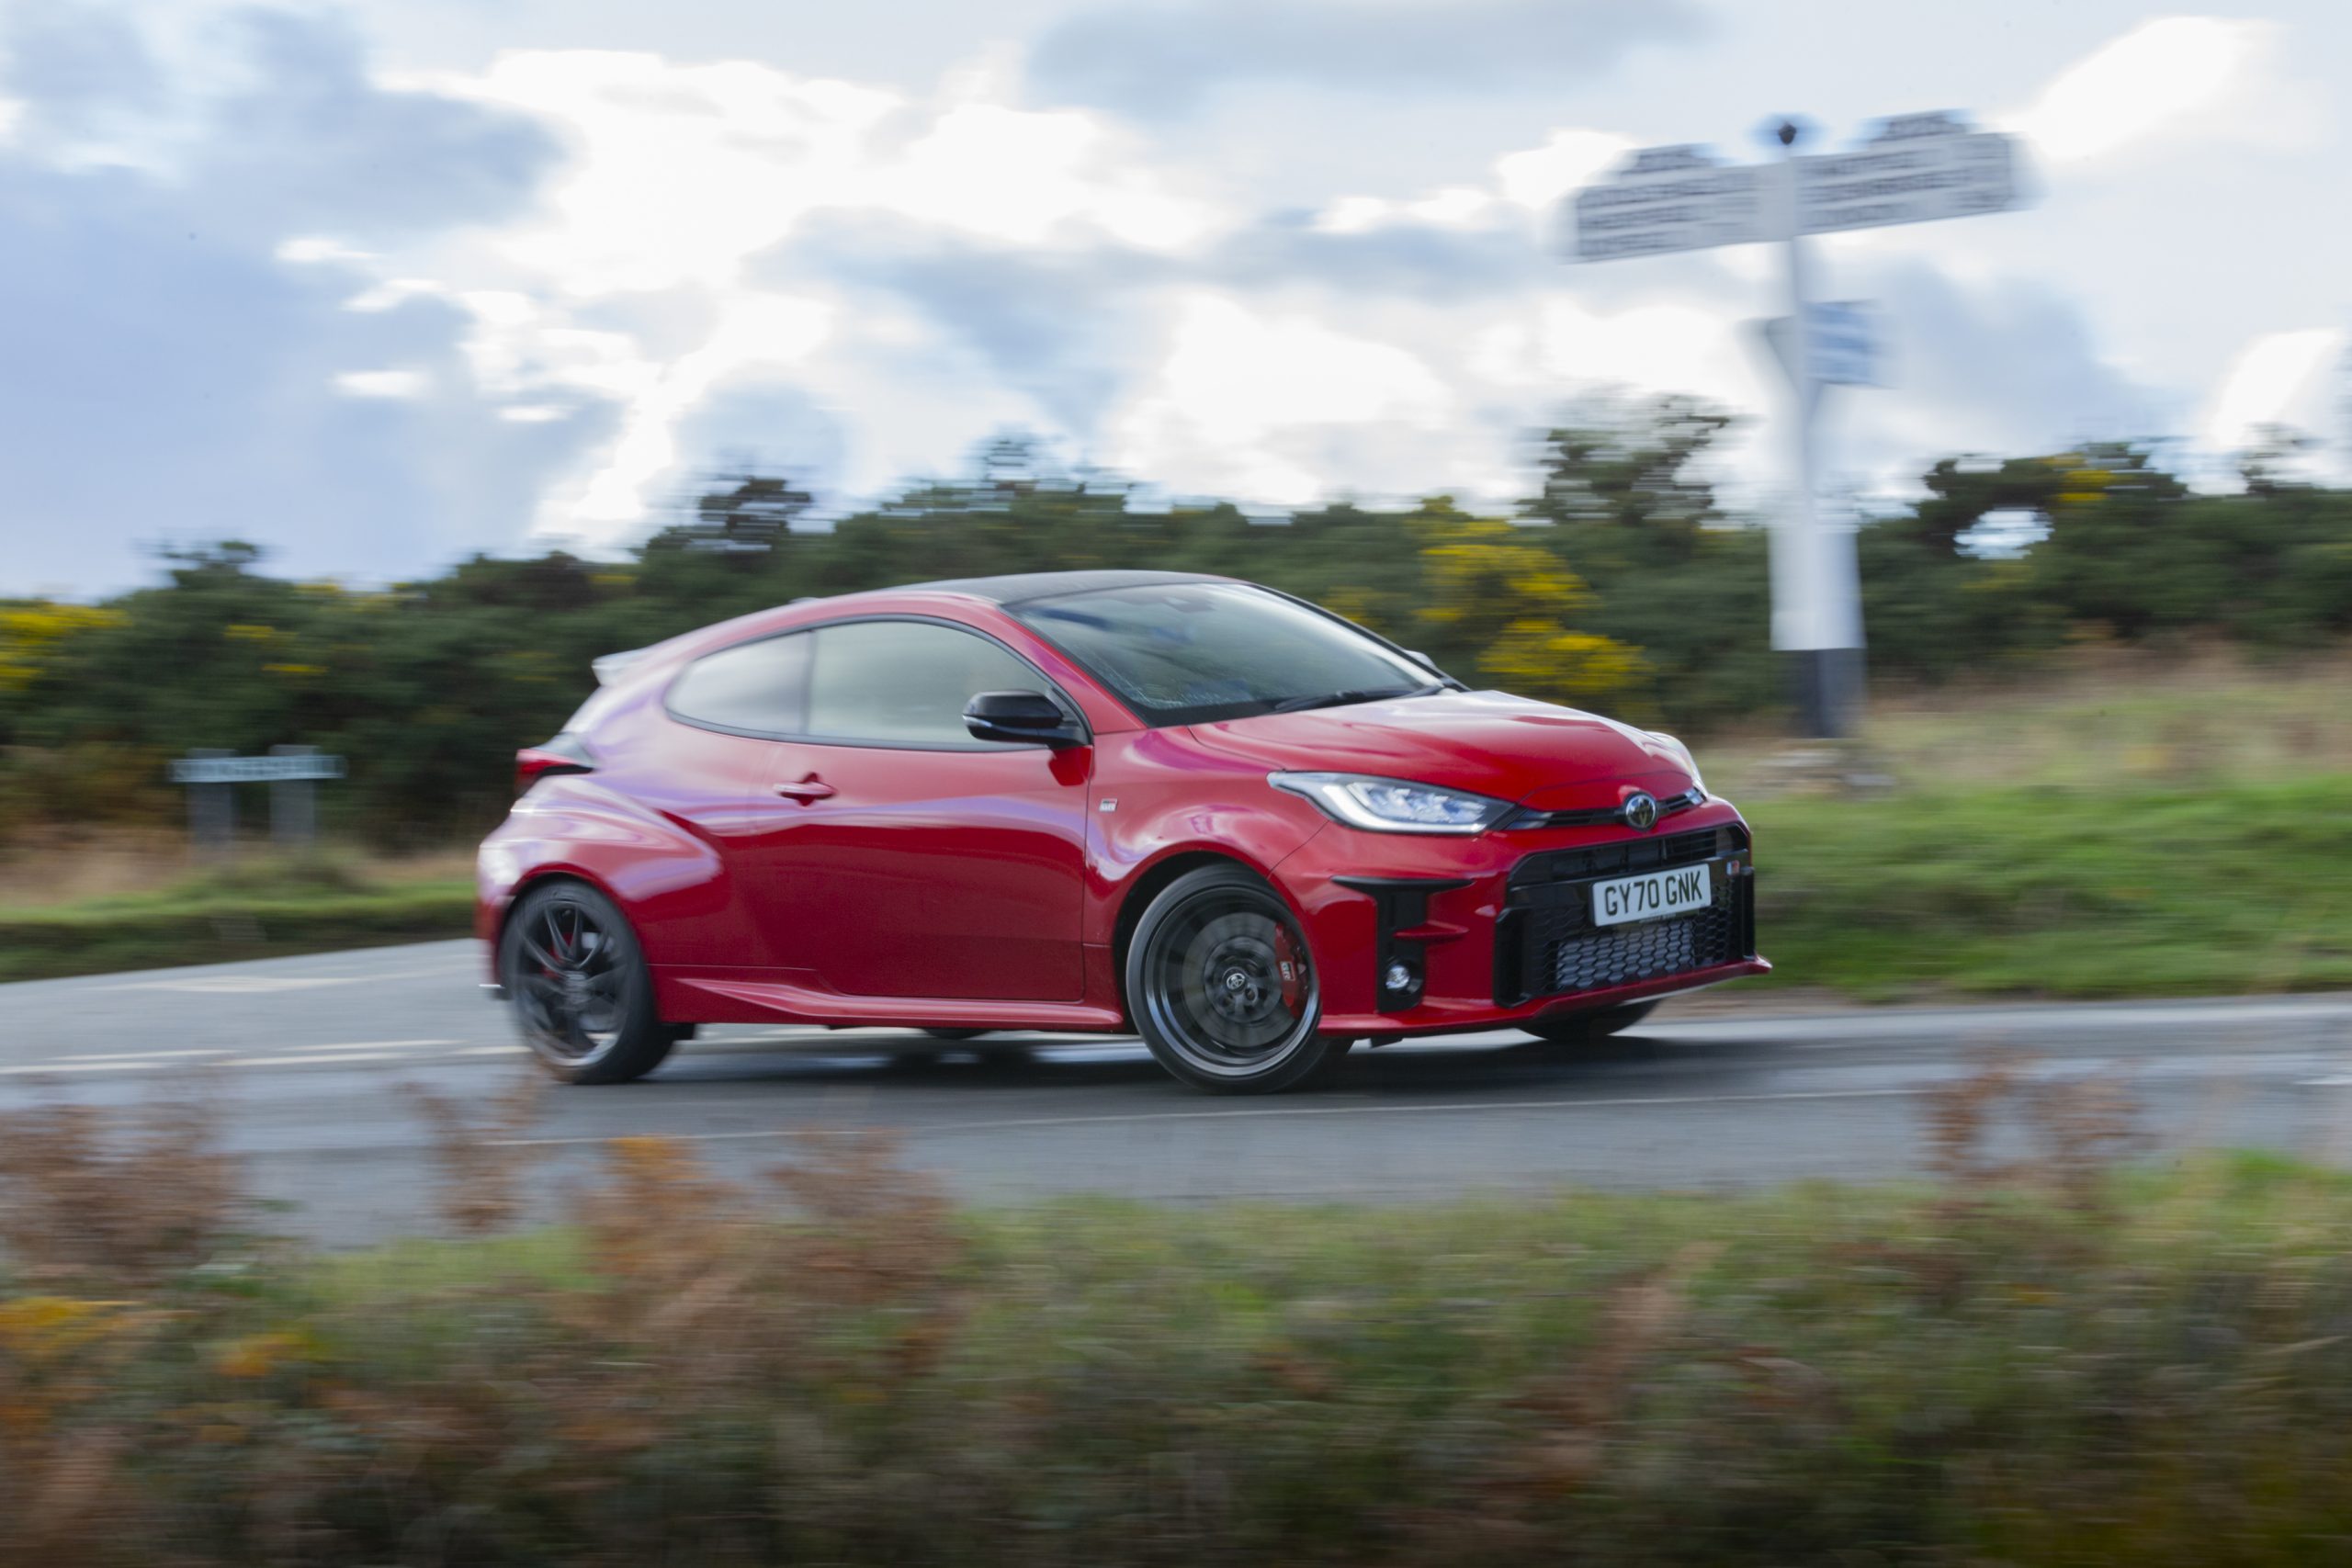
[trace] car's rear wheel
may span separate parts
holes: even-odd
[[[566,1082],[585,1085],[627,1082],[643,1076],[663,1062],[683,1032],[662,1022],[655,1010],[651,978],[636,937],[616,904],[585,884],[566,881],[544,885],[524,895],[507,921],[501,942],[499,971],[526,1044],[546,1070]]]
[[[1126,957],[1125,980],[1132,1021],[1160,1065],[1187,1083],[1216,1092],[1269,1092],[1291,1087],[1317,1071],[1332,1051],[1345,1046],[1316,1032],[1320,1015],[1318,981],[1306,943],[1287,906],[1261,879],[1240,866],[1209,866],[1173,880],[1153,901],[1136,928]]]
[[[1571,1045],[1593,1045],[1640,1021],[1656,1009],[1657,1001],[1645,1001],[1585,1012],[1543,1018],[1520,1025],[1527,1032],[1552,1043]]]

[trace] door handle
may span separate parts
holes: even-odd
[[[782,796],[806,802],[830,797],[836,793],[834,787],[822,782],[813,774],[797,783],[778,783],[774,787],[775,793]]]

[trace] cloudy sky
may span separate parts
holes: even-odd
[[[1747,504],[1770,505],[1776,396],[1744,323],[1777,309],[1779,257],[1763,246],[1580,266],[1561,259],[1557,202],[1640,145],[1698,141],[1746,160],[1768,115],[1802,111],[1834,148],[1883,115],[1954,107],[2024,140],[2036,201],[2019,213],[1830,237],[1815,246],[1825,295],[1875,299],[1891,329],[1894,387],[1838,394],[1826,445],[1838,485],[1884,495],[1938,455],[2043,450],[2086,436],[2175,435],[2216,472],[2255,425],[2283,419],[2343,445],[2352,297],[2352,6],[2315,0],[2181,15],[2114,0],[1988,0],[1964,6],[1801,0],[372,0],[314,6],[0,0],[0,592],[110,592],[151,576],[154,546],[236,536],[266,543],[278,570],[368,581],[431,570],[474,549],[619,548],[655,525],[699,472],[743,461],[789,469],[837,508],[959,467],[978,442],[1014,427],[1043,434],[1062,457],[1271,510],[1329,496],[1510,498],[1527,489],[1527,430],[1607,389],[1698,392],[1754,413],[1725,476]]]

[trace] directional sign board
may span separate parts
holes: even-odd
[[[1796,155],[1781,165],[1726,164],[1702,146],[1679,145],[1639,150],[1609,181],[1578,191],[1574,203],[1574,254],[1580,261],[1596,261],[1790,238],[1790,233],[1813,234],[2002,211],[2018,204],[2012,138],[1973,130],[1955,115],[1941,112],[1889,118],[1871,139],[1849,152]],[[1793,224],[1784,203],[1790,177],[1795,181]]]
[[[1810,303],[1807,312],[1812,327],[1804,370],[1819,385],[1885,386],[1883,337],[1876,326],[1874,310],[1864,300]],[[1774,317],[1758,323],[1766,341],[1784,371],[1795,382],[1800,373],[1790,338],[1790,317]]]
[[[1771,238],[1766,220],[1761,166],[1724,164],[1702,147],[1670,146],[1643,150],[1608,184],[1586,187],[1575,202],[1575,243],[1577,259],[1589,261],[1652,254],[1757,242]]]
[[[1885,121],[1880,132],[1856,152],[1795,157],[1798,231],[1808,235],[2002,211],[2018,203],[2011,138],[1995,133],[1972,131],[1953,116],[1939,113],[1903,117]]]
[[[1876,336],[1868,315],[1850,305],[1819,305],[1807,299],[1804,236],[2003,211],[2019,203],[2017,160],[2010,137],[1973,130],[1959,115],[1935,112],[1891,118],[1851,152],[1790,155],[1767,164],[1728,164],[1700,146],[1678,145],[1638,151],[1607,180],[1576,194],[1573,253],[1579,261],[1600,261],[1763,241],[1785,243],[1791,314],[1763,328],[1793,386],[1796,485],[1793,503],[1773,533],[1773,646],[1804,655],[1800,702],[1809,735],[1843,736],[1859,689],[1860,637],[1859,581],[1850,530],[1822,526],[1816,510],[1813,424],[1824,385],[1881,383]],[[1800,124],[1786,118],[1770,129],[1770,139],[1792,152],[1804,133]]]
[[[169,765],[172,782],[193,784],[208,784],[300,780],[338,779],[345,776],[345,760],[339,756],[311,753],[306,754],[236,757],[208,757],[175,760]]]

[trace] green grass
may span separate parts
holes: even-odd
[[[1760,945],[1780,968],[1770,983],[1880,1001],[1957,995],[2064,998],[2245,994],[2352,987],[2352,772],[2232,781],[1918,784],[1874,797],[1768,796],[1742,802],[1758,833]],[[0,980],[235,960],[467,934],[473,891],[459,879],[387,884],[337,864],[264,863],[153,891],[0,914]]]
[[[0,913],[0,981],[235,961],[465,935],[470,929],[474,890],[469,882],[447,880],[383,886],[328,866],[270,863],[248,869],[197,876],[163,888]]]
[[[2062,997],[2254,993],[2352,986],[2352,774],[2327,774],[2198,788],[2133,786],[2010,787],[1853,799],[1799,796],[1763,800],[1747,808],[1757,834],[1761,945],[1780,967],[1776,981],[1881,1000],[1940,992],[2037,994]]]

